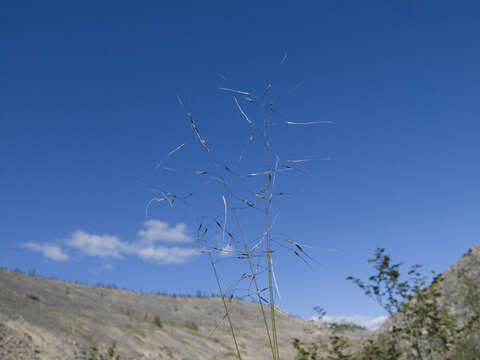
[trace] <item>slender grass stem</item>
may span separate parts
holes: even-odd
[[[221,285],[219,277],[214,263],[211,254],[210,255],[210,259],[212,267],[217,284],[221,297],[226,314],[230,329],[234,342],[238,358],[240,360],[242,359],[235,333],[231,319],[228,307],[226,303],[224,294]]]
[[[265,103],[265,98],[272,85],[271,81],[266,88],[260,102],[263,113],[263,155],[264,181],[263,198],[265,202],[264,215],[265,229],[264,238],[265,240],[268,282],[270,319],[268,321],[263,301],[267,301],[260,295],[260,288],[258,284],[256,270],[252,258],[252,253],[255,249],[250,250],[247,243],[232,197],[232,193],[222,175],[223,168],[231,172],[226,166],[222,167],[220,163],[216,161],[209,147],[207,147],[205,139],[201,137],[196,123],[187,105],[179,99],[180,104],[184,106],[189,120],[197,139],[210,158],[217,169],[218,175],[217,179],[222,183],[225,189],[225,198],[222,194],[225,206],[225,222],[227,217],[226,213],[227,203],[233,215],[239,233],[245,256],[248,262],[253,284],[254,284],[258,299],[272,355],[272,360],[280,360],[279,347],[277,333],[275,307],[275,297],[273,263],[273,258],[272,241],[270,231],[270,213],[272,198],[274,194],[273,189],[273,185],[275,182],[275,176],[272,183],[272,174],[274,177],[278,170],[276,165],[270,172],[268,162],[269,154],[268,129],[269,125],[267,117],[267,109]],[[237,352],[238,358],[241,360],[241,356],[227,305],[215,264],[210,253],[210,258],[213,270],[222,299]],[[242,115],[251,126],[254,122],[249,118],[234,95],[235,102]],[[242,95],[250,95],[250,93],[238,90],[227,88],[221,88]],[[224,238],[226,229],[226,222],[222,229]],[[278,96],[270,105],[276,102],[279,98]],[[174,150],[175,152],[182,147],[182,145]],[[286,60],[284,56],[280,65]],[[255,206],[250,203],[246,202],[250,206]],[[260,174],[249,174],[255,176]]]
[[[234,206],[231,196],[231,191],[228,187],[225,180],[224,180],[220,170],[218,169],[218,177],[221,181],[224,187],[227,200],[235,220],[235,222],[239,232],[242,245],[244,249],[244,252],[248,261],[250,271],[255,288],[261,311],[269,343],[270,348],[272,352],[273,360],[278,360],[278,342],[275,347],[276,339],[272,343],[272,336],[271,336],[265,311],[260,294],[260,288],[257,281],[256,277],[256,273],[253,264],[250,251],[248,248],[240,221],[239,217]],[[207,152],[212,161],[218,168],[219,163],[215,160],[211,152]]]
[[[227,198],[238,229],[243,247],[248,261],[250,270],[261,310],[262,316],[264,323],[267,335],[269,342],[270,348],[272,352],[273,359],[276,360],[276,353],[274,345],[270,332],[268,324],[267,319],[260,294],[260,289],[256,278],[256,274],[251,257],[250,252],[246,243],[244,234],[240,222],[238,215],[233,205],[231,197],[229,192],[227,190]]]
[[[267,155],[268,155],[267,142],[267,118],[263,98],[262,100],[262,105],[264,117],[264,161],[265,183],[264,195],[265,205],[265,233],[267,254],[268,274],[268,283],[269,293],[270,311],[271,323],[273,340],[274,360],[279,360],[279,354],[276,324],[275,317],[274,292],[272,278],[272,255],[269,222],[269,204],[270,198],[269,185],[269,181],[271,174],[267,174],[268,170]]]

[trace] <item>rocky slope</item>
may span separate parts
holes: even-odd
[[[62,359],[109,359],[108,352],[120,355],[120,359],[222,359],[235,358],[234,347],[224,316],[223,306],[220,298],[186,298],[144,294],[89,286],[25,275],[12,271],[0,270],[0,360]],[[231,315],[238,337],[243,359],[266,359],[271,358],[258,305],[252,303],[234,299],[231,304]],[[327,330],[320,325],[294,317],[282,312],[278,316],[279,340],[282,359],[293,359],[296,353],[291,344],[294,337],[307,342],[311,337],[324,334]]]
[[[442,294],[442,302],[455,316],[464,316],[467,311],[464,303],[467,290],[468,279],[475,284],[480,285],[480,245],[477,245],[469,250],[463,257],[454,264],[442,275],[443,279],[439,287]]]

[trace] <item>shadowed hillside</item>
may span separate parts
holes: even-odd
[[[475,360],[480,358],[480,245],[471,249],[444,273],[435,277],[431,284],[426,283],[428,278],[421,273],[419,265],[413,265],[407,273],[402,272],[402,263],[394,263],[389,255],[385,254],[384,249],[377,249],[374,258],[369,260],[376,272],[365,281],[352,277],[347,278],[355,282],[363,292],[378,302],[391,316],[380,329],[364,338],[346,336],[334,329],[334,334],[326,340],[319,338],[309,343],[302,343],[299,339],[294,342],[298,351],[297,360],[337,359],[350,360],[441,360],[445,359],[456,360]]]
[[[466,253],[444,273],[435,278],[433,282],[423,292],[419,292],[416,297],[409,301],[405,306],[414,310],[418,319],[412,317],[411,311],[400,311],[388,321],[377,332],[381,334],[390,334],[394,328],[411,327],[412,323],[419,327],[421,336],[417,336],[420,347],[431,351],[435,342],[452,342],[445,347],[450,347],[450,351],[446,350],[449,359],[476,359],[480,354],[480,308],[480,245],[476,245]],[[431,359],[442,359],[442,355],[432,355]],[[425,332],[436,334],[430,338],[424,336]],[[438,312],[431,305],[437,303]],[[438,330],[444,328],[443,334]]]

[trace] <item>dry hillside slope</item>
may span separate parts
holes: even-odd
[[[0,270],[0,360],[45,359],[103,359],[112,345],[116,343],[115,354],[119,354],[121,359],[223,359],[234,358],[234,346],[224,316],[221,298],[189,298],[142,294],[126,291],[88,286],[33,276],[27,276],[15,271]],[[271,358],[258,305],[252,303],[234,299],[231,306],[231,316],[239,338],[243,359],[266,359]],[[291,343],[294,337],[307,341],[313,336],[327,331],[317,324],[294,317],[282,312],[278,314],[279,341],[282,359],[294,359],[295,353]],[[218,328],[212,332],[220,321]]]

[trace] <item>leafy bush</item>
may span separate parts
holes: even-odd
[[[116,344],[114,341],[112,344],[105,352],[101,353],[98,348],[97,346],[91,346],[87,357],[88,360],[121,360],[120,355],[116,353]]]
[[[163,326],[163,325],[158,315],[155,315],[154,319],[153,323],[154,321],[154,325],[158,327],[158,328],[162,328]]]
[[[185,322],[185,327],[189,328],[189,329],[194,331],[198,331],[198,325],[194,322]]]
[[[345,322],[333,322],[328,324],[329,328],[335,331],[339,332],[346,331],[365,330],[367,329],[363,326],[357,324]]]
[[[40,298],[37,296],[33,294],[29,293],[25,295],[27,296],[26,297],[34,301],[40,301]]]

